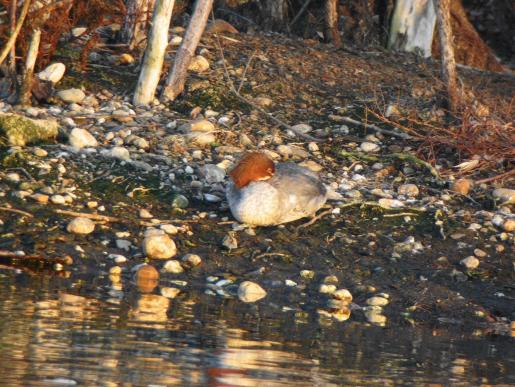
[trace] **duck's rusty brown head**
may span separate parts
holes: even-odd
[[[265,180],[273,176],[275,170],[275,166],[272,160],[266,155],[260,152],[253,152],[245,155],[239,162],[234,169],[230,170],[229,174],[237,188],[240,189],[255,181]]]

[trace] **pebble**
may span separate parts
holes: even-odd
[[[8,181],[12,183],[19,183],[21,179],[20,175],[17,173],[8,173],[6,176],[7,181]]]
[[[400,208],[404,207],[404,203],[400,201],[395,199],[382,198],[378,200],[379,205],[384,208],[388,209],[393,208]]]
[[[137,271],[135,276],[137,285],[139,290],[144,293],[149,293],[153,291],[158,283],[159,277],[159,273],[154,266],[145,264],[139,267]]]
[[[194,132],[186,134],[186,140],[191,144],[202,146],[210,145],[216,141],[216,137],[214,133],[208,132],[209,133],[197,132]]]
[[[78,103],[82,102],[85,98],[86,96],[84,92],[82,90],[74,88],[70,88],[72,89],[61,90],[57,92],[57,96],[63,101],[67,103]]]
[[[389,300],[387,298],[379,296],[373,296],[366,300],[367,305],[374,306],[386,306],[389,302]]]
[[[69,142],[72,147],[79,149],[90,147],[97,147],[98,143],[94,136],[85,129],[77,128],[73,128],[69,135]]]
[[[222,242],[222,245],[228,249],[230,250],[232,249],[236,249],[238,246],[238,242],[236,238],[235,233],[231,232],[228,232],[226,236],[224,238]]]
[[[334,293],[337,289],[335,285],[331,284],[321,284],[319,287],[319,292],[325,294],[330,294]]]
[[[267,293],[259,284],[249,281],[245,281],[240,284],[238,291],[238,297],[241,301],[249,303],[255,302],[265,297]]]
[[[212,184],[216,183],[220,183],[224,181],[226,173],[225,170],[213,164],[207,164],[200,168],[200,172],[201,176],[205,179],[207,183]]]
[[[303,133],[305,134],[310,132],[313,130],[312,126],[304,123],[300,123],[302,124],[297,124],[292,126],[293,129],[298,132]]]
[[[40,157],[44,157],[48,156],[48,152],[42,148],[36,147],[33,151],[36,156]]]
[[[380,312],[373,310],[368,310],[365,312],[365,316],[369,322],[375,324],[383,326],[385,324],[387,320],[386,316],[382,315]]]
[[[50,198],[50,201],[54,204],[65,204],[66,202],[66,200],[64,196],[57,194],[56,195],[52,195]]]
[[[493,197],[498,200],[504,203],[504,202],[511,203],[515,203],[515,189],[501,188],[499,188],[493,191]]]
[[[380,146],[378,144],[371,142],[363,142],[362,144],[361,142],[360,149],[363,151],[368,153],[377,152],[380,150]]]
[[[256,97],[254,100],[254,101],[258,106],[263,107],[269,107],[273,104],[273,100],[267,97]]]
[[[176,246],[174,242],[168,235],[164,234],[165,235],[149,235],[144,238],[143,243],[143,251],[146,256],[150,258],[157,259],[168,259],[176,255],[177,251]]]
[[[129,161],[130,159],[130,153],[126,148],[118,146],[116,146],[105,152],[104,153],[109,157],[117,159],[124,161]]]
[[[163,266],[162,271],[168,273],[179,274],[183,272],[184,272],[184,270],[179,261],[175,260],[167,260]]]
[[[171,287],[160,287],[160,291],[161,295],[167,298],[171,299],[175,298],[180,294],[181,290],[177,288]]]
[[[142,219],[152,219],[153,217],[153,215],[146,209],[140,209],[139,212],[139,217]]]
[[[30,196],[32,199],[39,203],[44,204],[48,203],[49,199],[49,196],[44,194],[38,193],[37,193]]]
[[[402,195],[413,198],[418,196],[419,194],[419,188],[414,184],[406,184],[399,186],[398,191],[398,192],[401,196]]]
[[[89,234],[93,232],[95,228],[95,224],[91,219],[80,217],[78,217],[69,222],[67,226],[67,231],[70,233],[75,234],[79,234],[84,235]]]
[[[515,219],[509,219],[505,221],[502,226],[505,231],[507,232],[511,232],[515,231]]]
[[[66,70],[66,66],[62,63],[56,62],[58,63],[53,63],[49,65],[42,71],[37,74],[39,79],[45,81],[51,81],[54,85],[60,81],[64,75]]]
[[[176,226],[169,224],[164,224],[160,226],[160,229],[164,231],[167,234],[171,235],[175,235],[178,233],[178,229]]]
[[[209,61],[201,55],[197,55],[191,59],[188,69],[190,71],[200,73],[204,72],[208,70],[210,66]]]
[[[118,264],[127,262],[127,258],[123,255],[119,254],[110,254],[109,253],[108,258],[114,260],[114,262]]]
[[[479,266],[480,262],[477,258],[473,256],[470,256],[465,258],[460,261],[460,264],[464,266],[469,270],[471,270],[475,269]]]
[[[315,275],[315,272],[311,270],[302,270],[300,271],[300,275],[302,278],[309,279],[313,279]]]
[[[200,256],[196,254],[191,254],[191,253],[183,256],[181,260],[182,260],[183,263],[190,267],[192,267],[199,266],[202,262],[202,260]]]
[[[338,300],[344,301],[348,303],[350,303],[353,299],[353,297],[349,290],[345,289],[339,289],[337,290],[331,294],[332,297]]]
[[[451,189],[453,191],[463,195],[468,195],[473,185],[473,181],[470,179],[459,179],[452,184]]]
[[[480,249],[476,248],[474,251],[474,255],[479,258],[483,258],[487,256],[487,253],[484,251]]]

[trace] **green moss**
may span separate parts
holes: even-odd
[[[8,146],[25,146],[26,144],[52,140],[57,137],[59,125],[55,120],[35,120],[14,114],[0,114],[0,134],[6,138]]]

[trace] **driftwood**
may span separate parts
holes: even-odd
[[[17,37],[21,30],[23,24],[28,12],[31,0],[25,0],[17,23],[15,28],[12,34],[9,39],[5,44],[0,54],[0,65],[2,64],[14,46]]]
[[[27,55],[25,66],[25,71],[23,75],[23,79],[20,92],[19,99],[19,103],[22,105],[30,105],[32,87],[33,85],[33,75],[40,44],[41,36],[41,31],[42,30],[38,29],[33,30]]]

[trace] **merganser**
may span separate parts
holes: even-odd
[[[293,221],[305,217],[313,216],[325,203],[328,197],[328,190],[320,180],[317,174],[293,163],[281,163],[275,164],[265,153],[253,152],[244,156],[236,166],[229,174],[232,180],[227,187],[226,194],[232,214],[241,223],[258,226],[271,226]]]

